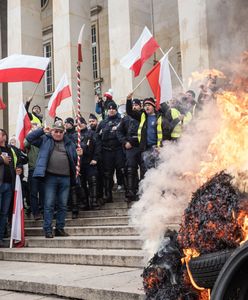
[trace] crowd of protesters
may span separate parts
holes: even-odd
[[[43,227],[45,238],[53,238],[53,236],[68,236],[64,229],[67,210],[72,210],[72,218],[78,218],[80,210],[98,209],[107,202],[113,202],[113,196],[112,192],[116,182],[117,190],[123,191],[127,203],[138,200],[138,193],[139,181],[144,177],[147,170],[156,166],[159,158],[159,153],[164,141],[178,142],[184,129],[203,107],[205,101],[212,99],[214,90],[202,86],[200,94],[196,101],[194,91],[190,90],[167,103],[163,102],[158,108],[154,98],[134,99],[132,93],[127,96],[125,114],[118,112],[118,107],[113,98],[111,89],[102,98],[97,98],[95,114],[91,113],[87,120],[82,116],[75,121],[71,116],[63,120],[56,118],[51,128],[43,126],[41,108],[37,105],[33,106],[32,111],[28,113],[32,126],[31,132],[25,138],[25,150],[21,151],[15,138],[8,139],[7,131],[0,129],[0,247],[4,246],[3,240],[8,234],[8,221],[11,217],[14,190],[15,174],[21,175],[26,210],[26,214],[31,214],[35,221],[44,218]],[[80,165],[79,176],[76,176],[77,162],[80,156]],[[52,219],[56,217],[56,227],[53,233]],[[80,145],[78,148],[78,131],[76,125],[80,128]],[[26,110],[28,111],[32,98],[26,102]]]

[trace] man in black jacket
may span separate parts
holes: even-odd
[[[135,119],[127,115],[121,120],[121,121],[118,127],[117,132],[117,136],[119,140],[122,144],[124,150],[126,161],[127,190],[126,195],[127,202],[131,201],[136,200],[136,195],[138,179],[138,168],[140,165],[141,159],[140,154],[141,154],[139,146],[138,135],[139,122]],[[141,101],[138,99],[132,99],[132,111],[141,111]]]

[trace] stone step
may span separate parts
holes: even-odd
[[[26,293],[16,292],[5,290],[0,290],[0,300],[66,300],[69,298],[63,298],[55,296],[45,296],[40,294]]]
[[[142,281],[140,275],[143,269],[135,268],[105,267],[77,265],[28,263],[23,262],[1,261],[0,284],[1,289],[16,291],[29,292],[37,294],[58,296],[66,298],[90,300],[144,300],[144,293],[142,287]],[[26,298],[28,299],[36,300],[36,298]],[[22,298],[15,298],[18,300]]]
[[[0,248],[0,260],[18,261],[27,262],[54,263],[85,265],[114,266],[123,267],[144,267],[144,253],[142,250],[104,249],[90,249],[56,248],[31,248],[27,247],[25,248],[11,248]]]
[[[138,235],[137,229],[131,226],[128,226],[124,225],[122,226],[85,226],[65,227],[65,230],[69,235],[74,236],[112,236],[122,235],[120,236]],[[41,228],[35,227],[31,227],[29,228],[25,228],[25,236],[39,236],[44,235],[43,229]]]
[[[34,248],[34,247],[45,248],[77,248],[84,249],[82,248],[95,249],[137,249],[141,250],[143,244],[142,240],[135,236],[76,236],[72,237],[55,237],[52,239],[47,239],[43,237],[28,237],[26,240],[26,246]]]
[[[108,217],[88,218],[68,219],[66,219],[66,226],[97,226],[116,225],[128,225],[128,220],[129,220],[128,216],[121,216],[117,217]],[[32,227],[42,227],[43,223],[43,220],[40,220],[36,221],[31,219],[27,220],[25,220],[25,228]]]
[[[102,217],[127,216],[128,214],[128,209],[126,208],[118,208],[114,209],[103,209],[88,211],[82,211],[84,210],[79,211],[79,217],[87,218],[98,217]],[[67,217],[68,218],[72,218],[72,213],[69,211],[68,210]],[[31,219],[32,221],[32,217],[29,217],[25,216],[25,219]]]

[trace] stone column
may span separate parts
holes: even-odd
[[[90,5],[90,1],[86,0],[53,0],[53,31],[54,55],[55,87],[58,84],[63,74],[66,73],[72,90],[72,98],[76,109],[77,95],[76,64],[77,60],[77,48],[79,32],[83,24],[85,24],[83,36],[83,62],[81,65],[81,111],[84,116],[88,117],[89,113],[94,111],[95,104],[94,99],[93,79],[92,68],[91,41]],[[73,116],[72,102],[70,98],[64,100],[57,110],[57,115],[63,119],[70,116]]]
[[[139,37],[145,26],[151,29],[151,13],[150,0],[139,0],[135,1],[129,0],[108,0],[109,33],[110,64],[111,87],[114,93],[114,99],[119,103],[125,101],[127,95],[141,80],[145,74],[152,66],[152,58],[147,62],[145,63],[139,76],[135,80],[133,77],[132,71],[126,69],[120,65],[120,61],[131,49]],[[134,97],[142,97],[152,95],[151,91],[146,81],[145,80],[135,93]]]
[[[15,53],[22,54],[39,56],[43,56],[42,45],[42,36],[41,19],[40,17],[41,13],[40,0],[12,0],[8,2],[8,55],[15,54]],[[16,118],[18,113],[19,103],[28,99],[32,94],[37,83],[8,83],[9,115],[9,133],[11,134],[15,133],[16,127]],[[34,104],[39,104],[43,110],[44,106],[44,86],[42,80],[36,92],[31,107]]]
[[[197,71],[202,71],[209,68],[209,52],[207,40],[206,5],[206,0],[178,0],[179,23],[180,33],[181,56],[182,58],[182,76],[184,80],[184,86],[187,90],[188,86],[188,79],[192,72]]]

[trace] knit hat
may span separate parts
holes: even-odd
[[[87,125],[87,123],[85,119],[83,119],[85,118],[81,116],[79,119],[80,123],[83,124]]]
[[[74,119],[70,117],[69,117],[65,119],[64,123],[67,123],[73,126],[74,126]]]
[[[41,107],[39,105],[35,105],[32,107],[32,111],[34,108],[38,108],[41,112]]]
[[[117,106],[115,102],[111,101],[113,102],[110,102],[107,104],[107,108],[108,110],[111,109],[117,110]]]
[[[105,97],[110,100],[114,99],[113,98],[113,93],[112,89],[109,89],[108,91],[104,93],[104,97]]]
[[[63,131],[65,130],[63,123],[63,121],[59,120],[55,122],[52,126],[53,129],[55,129]]]
[[[132,104],[136,104],[140,106],[141,106],[141,101],[138,99],[133,99],[132,102]]]
[[[89,119],[93,119],[97,120],[97,117],[92,113],[90,113],[89,118]]]
[[[147,103],[148,104],[152,105],[155,109],[156,105],[155,100],[151,97],[149,98],[144,99],[143,104],[144,107]]]

